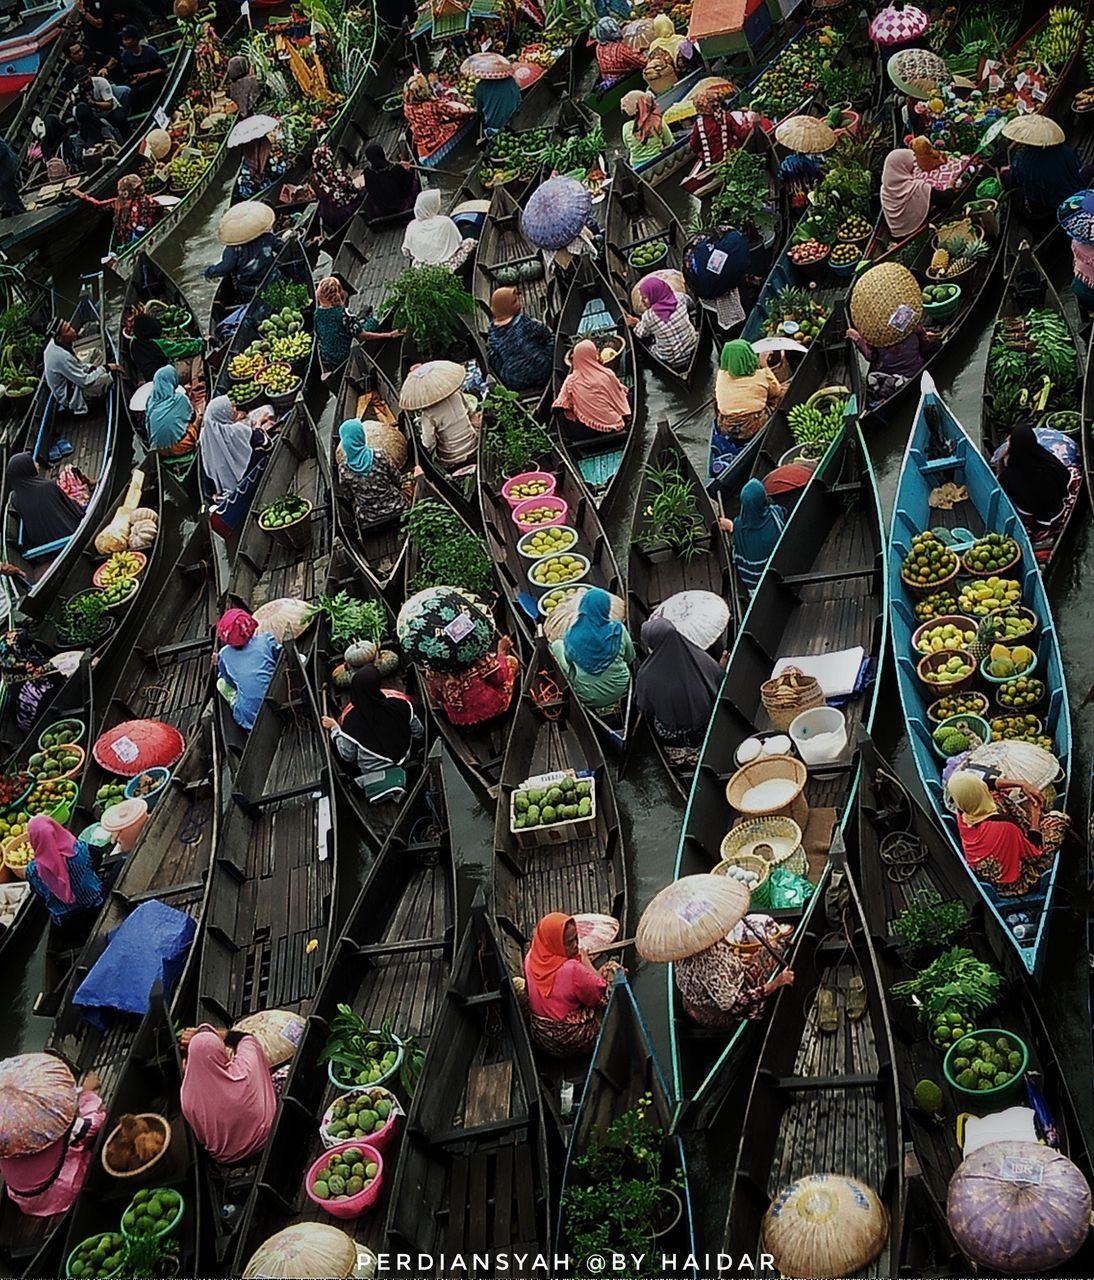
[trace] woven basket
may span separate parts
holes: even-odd
[[[794,718],[803,711],[822,706],[826,703],[823,691],[815,677],[805,675],[799,668],[791,666],[786,668],[780,675],[763,683],[761,687],[762,702],[774,728],[785,732]]]
[[[854,285],[850,303],[852,323],[865,340],[872,346],[884,348],[895,344],[906,338],[921,321],[923,312],[922,291],[913,274],[905,267],[895,262],[880,264],[867,270]],[[906,305],[912,309],[914,318],[905,328],[895,328],[889,320],[900,305]]]
[[[770,902],[770,892],[768,884],[771,865],[764,858],[751,854],[740,853],[729,859],[723,859],[712,870],[711,874],[723,876],[728,874],[729,869],[732,865],[754,873],[759,877],[756,886],[751,891],[751,908],[768,906]]]
[[[806,873],[808,863],[802,843],[802,830],[792,819],[779,816],[744,820],[734,827],[724,838],[720,847],[720,858],[726,862],[738,862],[738,855],[763,857],[772,867],[779,866],[801,875]]]
[[[808,777],[808,770],[802,761],[793,755],[764,757],[741,767],[730,779],[726,787],[726,798],[731,808],[743,815],[747,820],[780,816],[790,817],[803,831],[808,821],[809,807],[803,791]],[[765,813],[759,812],[747,812],[741,808],[744,797],[753,787],[774,778],[793,781],[799,788],[789,801]]]

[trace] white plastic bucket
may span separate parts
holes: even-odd
[[[819,765],[833,762],[839,759],[847,746],[848,738],[845,716],[839,709],[825,706],[804,711],[794,718],[789,727],[789,734],[806,765]]]

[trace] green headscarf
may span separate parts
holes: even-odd
[[[752,376],[759,367],[759,360],[750,343],[742,338],[724,344],[720,358],[720,369],[735,378]]]

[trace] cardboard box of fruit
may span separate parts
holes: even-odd
[[[589,837],[595,827],[596,811],[595,776],[578,774],[573,769],[528,777],[510,796],[510,829],[519,847],[531,847]]]

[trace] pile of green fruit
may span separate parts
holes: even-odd
[[[24,803],[24,809],[31,816],[54,811],[61,805],[74,803],[78,794],[78,785],[74,780],[59,778],[40,778]]]
[[[145,1237],[165,1234],[181,1214],[184,1202],[178,1192],[167,1188],[144,1188],[137,1191],[122,1217],[122,1227],[128,1235]]]
[[[82,757],[80,750],[68,744],[63,744],[32,754],[28,762],[28,769],[38,778],[55,778],[76,768],[80,765]]]
[[[1037,625],[1037,620],[1026,611],[1014,606],[1010,606],[1003,609],[995,611],[990,615],[992,619],[997,621],[999,625],[998,633],[1001,640],[1009,641],[1023,638],[1033,632]]]
[[[946,695],[931,703],[928,709],[929,715],[937,721],[941,721],[953,716],[963,714],[983,715],[988,710],[988,701],[984,694],[974,692]]]
[[[992,576],[987,578],[962,584],[959,589],[958,600],[958,608],[960,612],[980,617],[995,613],[1004,608],[1019,605],[1021,601],[1021,587],[1015,580]]]
[[[209,167],[209,158],[201,154],[190,155],[180,154],[170,161],[167,167],[168,178],[172,190],[179,193],[187,192],[199,182]]]
[[[531,571],[531,577],[536,584],[544,586],[554,586],[580,578],[587,571],[584,562],[571,554],[545,556],[537,561]]]
[[[630,251],[628,258],[630,265],[639,270],[651,266],[660,261],[666,256],[668,249],[668,244],[664,240],[658,239],[637,246]]]
[[[289,307],[284,307],[259,323],[258,329],[263,338],[272,339],[288,337],[300,332],[303,328],[303,316],[300,310]]]
[[[1043,728],[1041,720],[1032,714],[996,716],[990,722],[993,738],[1007,740],[1024,739],[1041,734]]]
[[[258,381],[270,393],[274,395],[284,395],[294,390],[300,384],[300,379],[293,371],[290,364],[284,363],[272,363],[258,375]]]
[[[540,600],[540,607],[544,615],[549,615],[564,599],[582,589],[577,587],[568,587],[564,588],[556,588],[546,593]]]
[[[510,500],[523,501],[543,495],[548,491],[549,483],[541,479],[534,479],[510,486],[507,493]]]
[[[948,1049],[950,1045],[968,1035],[972,1028],[965,1016],[955,1010],[948,1010],[939,1014],[936,1018],[930,1034],[931,1041],[937,1048]]]
[[[394,1108],[393,1095],[383,1087],[377,1087],[370,1090],[356,1090],[345,1094],[336,1099],[332,1106],[324,1130],[327,1136],[340,1142],[368,1138],[385,1127]]]
[[[969,572],[977,574],[996,574],[1012,565],[1019,557],[1019,546],[1012,538],[996,533],[989,533],[975,542],[965,553],[963,557],[964,566]]]
[[[524,555],[537,558],[566,551],[576,543],[577,535],[574,530],[565,526],[551,526],[525,534],[520,540],[519,549]]]
[[[939,304],[951,300],[958,287],[952,284],[929,284],[922,289],[922,296],[924,304]]]
[[[312,347],[312,334],[302,331],[285,337],[275,338],[270,343],[270,358],[274,361],[284,361],[291,362],[305,359],[310,354]]]
[[[949,579],[958,567],[958,556],[929,531],[916,535],[902,563],[901,576],[906,583],[914,587],[926,587]]]
[[[1000,706],[1017,710],[1038,705],[1046,695],[1046,687],[1043,681],[1034,677],[1023,676],[997,686],[996,699]]]
[[[512,828],[516,830],[592,817],[593,781],[565,777],[558,784],[545,788],[516,789],[512,798]]]
[[[379,1172],[379,1166],[375,1161],[365,1158],[369,1153],[354,1146],[341,1150],[336,1150],[317,1171],[311,1187],[312,1194],[319,1200],[339,1201],[361,1194],[376,1177]]]
[[[122,1267],[126,1259],[126,1242],[119,1232],[104,1232],[83,1241],[73,1253],[67,1265],[67,1274],[75,1280],[112,1275]]]
[[[942,686],[950,684],[958,683],[974,673],[974,669],[968,654],[951,654],[945,664],[924,670],[923,679],[928,683]]]
[[[304,499],[296,495],[288,494],[277,499],[263,508],[259,518],[259,526],[267,530],[279,528],[295,523],[310,511],[310,504]]]
[[[396,1065],[399,1056],[397,1047],[386,1047],[382,1041],[370,1040],[365,1043],[361,1053],[352,1067],[342,1063],[336,1065],[335,1072],[342,1084],[363,1086],[374,1085],[391,1074]]]
[[[837,233],[837,240],[842,241],[860,241],[866,238],[871,234],[872,226],[864,217],[856,214],[848,217],[840,224]]]
[[[541,261],[538,257],[517,262],[504,264],[491,270],[496,284],[504,286],[515,286],[522,283],[530,283],[543,279],[544,269]]]
[[[823,411],[816,405],[805,403],[793,406],[787,413],[787,421],[791,428],[795,444],[816,457],[820,457],[838,434],[843,424],[844,402],[839,400]]]
[[[914,616],[920,622],[928,621],[936,617],[954,614],[960,612],[958,598],[949,592],[936,592],[917,600],[914,606]]]
[[[136,592],[139,586],[139,579],[135,577],[123,577],[116,580],[109,585],[100,588],[101,593],[107,605],[112,606],[120,604]]]
[[[84,723],[76,719],[65,719],[53,725],[44,731],[39,738],[39,747],[44,751],[56,746],[77,742],[83,737],[85,730]]]
[[[93,809],[100,814],[113,805],[121,802],[125,797],[125,788],[124,784],[116,782],[103,783],[97,790],[93,800]]]
[[[1002,1087],[1013,1081],[1022,1066],[1025,1056],[1017,1046],[1017,1038],[1001,1035],[992,1042],[968,1032],[956,1040],[950,1066],[953,1077],[963,1090],[983,1092]]]
[[[818,336],[828,316],[828,309],[817,301],[812,290],[793,285],[789,285],[777,291],[765,305],[764,336],[792,336],[807,346]]]
[[[829,260],[832,266],[847,266],[859,260],[863,254],[861,248],[857,243],[841,242],[835,245],[831,251]]]
[[[935,744],[948,760],[983,744],[983,740],[972,726],[963,721],[957,722],[941,726],[935,730],[932,736]]]
[[[165,304],[152,299],[145,309],[149,314],[153,314],[160,323],[164,336],[168,338],[177,338],[185,335],[193,328],[193,317],[187,308],[178,304]]]
[[[928,628],[917,633],[915,648],[921,653],[933,653],[943,651],[954,651],[966,649],[974,641],[976,634],[975,629],[967,629],[952,623],[947,623]]]
[[[249,404],[261,397],[263,393],[262,385],[254,381],[248,381],[233,384],[229,387],[227,394],[233,405],[238,407]]]
[[[534,525],[548,524],[559,517],[559,508],[547,504],[520,512],[520,523]]]

